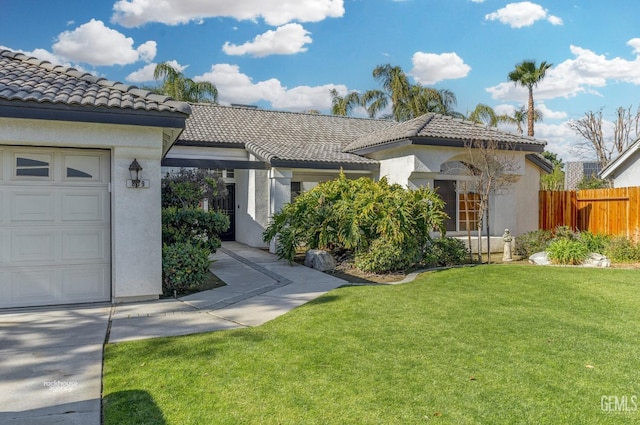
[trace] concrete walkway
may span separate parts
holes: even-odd
[[[111,343],[157,337],[182,335],[228,329],[257,326],[275,318],[346,283],[342,280],[306,267],[277,260],[273,254],[233,242],[225,242],[215,255],[212,271],[228,285],[177,299],[117,305],[93,305],[32,309],[6,310],[0,313],[0,423],[10,425],[78,424],[85,425],[100,425],[102,350],[104,341]]]

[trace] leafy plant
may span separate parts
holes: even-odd
[[[168,174],[163,178],[161,188],[163,208],[171,207],[196,208],[205,198],[211,204],[215,198],[226,196],[226,189],[223,181],[214,173],[207,170],[197,169],[198,170],[182,169],[177,174]]]
[[[579,233],[578,240],[584,243],[589,253],[595,253],[604,254],[607,245],[609,241],[609,236],[602,234],[595,234],[591,232],[587,231],[583,231]]]
[[[162,210],[162,239],[164,244],[187,243],[208,249],[213,254],[216,249],[220,247],[221,243],[219,235],[228,229],[230,224],[229,219],[225,214],[215,211],[205,211],[201,209],[191,208],[186,209],[174,207],[170,207]]]
[[[423,188],[412,191],[395,184],[389,184],[385,177],[376,182],[368,178],[349,180],[342,173],[337,179],[323,183],[297,197],[294,203],[288,204],[279,212],[275,214],[272,221],[263,234],[266,243],[276,237],[278,257],[293,261],[297,248],[303,245],[309,249],[349,250],[358,255],[361,263],[378,272],[382,272],[404,268],[385,259],[378,261],[366,254],[371,248],[377,253],[389,248],[389,258],[398,258],[403,265],[406,260],[393,253],[400,253],[406,248],[415,245],[417,252],[421,252],[431,240],[430,232],[437,229],[444,233],[444,203],[434,190]],[[413,248],[406,253],[409,262],[420,261],[420,255],[416,256]],[[378,268],[371,264],[385,265]]]
[[[554,239],[560,239],[577,240],[579,237],[579,233],[574,231],[571,227],[567,226],[559,226],[554,229],[553,233],[554,235]]]
[[[429,245],[425,251],[424,260],[425,265],[439,267],[463,264],[469,261],[469,250],[464,242],[460,239],[447,237],[443,237],[434,240],[430,246]]]
[[[379,273],[406,270],[419,263],[422,257],[422,253],[415,240],[409,239],[400,244],[393,244],[381,237],[373,241],[369,249],[356,255],[354,264],[359,269],[366,272]]]
[[[553,235],[551,231],[539,229],[541,230],[532,231],[516,237],[515,240],[515,246],[514,253],[524,257],[528,257],[535,253],[539,252],[546,251],[553,238]]]
[[[581,264],[586,260],[590,253],[586,244],[581,241],[564,238],[555,240],[548,247],[547,252],[550,260],[556,264],[569,265],[577,265]]]
[[[170,245],[164,245],[162,253],[163,257],[163,282],[162,287],[164,296],[173,296],[174,292],[180,294],[191,288],[201,285],[205,279],[209,270],[210,263],[209,258],[210,252],[208,249],[187,243],[178,242]]]
[[[609,240],[604,252],[605,254],[610,260],[618,262],[633,262],[640,261],[640,244],[633,244],[630,240],[625,237],[619,236],[621,237],[614,237]]]

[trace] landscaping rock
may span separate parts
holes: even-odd
[[[591,253],[589,257],[584,261],[583,265],[586,267],[596,267],[603,268],[610,267],[611,263],[609,259],[605,256],[601,254],[595,253]]]
[[[325,251],[312,249],[307,251],[305,257],[304,265],[311,268],[321,271],[333,271],[336,266],[335,260],[331,254]]]
[[[529,257],[529,262],[538,265],[548,265],[552,264],[548,257],[547,252],[543,251],[544,252],[539,252],[534,254]]]

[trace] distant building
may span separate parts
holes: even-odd
[[[576,190],[579,183],[585,178],[594,177],[598,177],[601,168],[599,163],[595,161],[586,161],[581,162],[569,162],[565,163],[565,190]]]

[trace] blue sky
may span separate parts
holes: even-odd
[[[635,17],[640,8],[635,0],[619,0],[614,3],[593,0],[533,1],[475,0],[30,0],[0,0],[0,46],[81,69],[109,79],[137,85],[154,85],[151,75],[156,63],[169,61],[195,81],[208,80],[218,86],[220,103],[255,104],[268,109],[299,111],[314,109],[329,113],[331,88],[343,93],[380,88],[370,73],[379,64],[399,66],[416,82],[439,89],[449,89],[457,95],[457,111],[466,114],[482,102],[505,114],[526,102],[526,92],[507,81],[507,75],[522,59],[551,62],[553,66],[534,94],[538,108],[544,113],[544,121],[536,124],[536,137],[548,141],[548,149],[566,160],[578,159],[572,148],[582,140],[566,125],[569,120],[581,118],[585,112],[603,110],[604,119],[613,121],[617,107],[631,107],[634,113],[640,105],[640,34]]]

